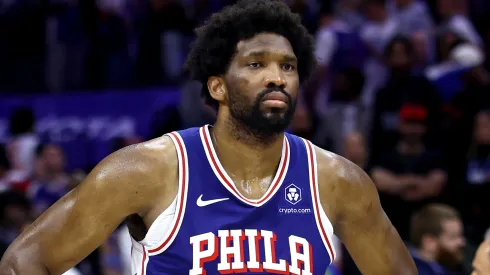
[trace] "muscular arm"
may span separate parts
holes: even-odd
[[[376,188],[366,173],[356,165],[338,156],[326,152],[317,148],[317,155],[319,170],[320,192],[322,204],[333,224],[335,233],[342,241],[351,255],[362,274],[371,275],[393,275],[418,274],[415,265],[399,235],[385,214],[380,204]]]
[[[136,213],[144,217],[151,207],[148,202],[154,201],[153,198],[160,193],[162,188],[158,188],[158,178],[162,179],[166,166],[156,152],[165,155],[165,148],[173,145],[166,139],[159,142],[136,145],[121,150],[109,156],[99,164],[95,168],[79,186],[70,192],[57,202],[42,215],[11,244],[0,263],[0,275],[49,274],[61,274],[75,265],[99,246],[127,216]]]

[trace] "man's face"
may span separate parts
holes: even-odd
[[[401,43],[396,43],[392,46],[393,48],[391,54],[389,57],[389,62],[391,66],[394,70],[408,71],[410,67],[410,57],[408,53],[405,45]]]
[[[404,140],[408,142],[413,143],[421,141],[426,132],[426,128],[424,124],[420,122],[406,121],[402,120],[400,121],[399,130],[400,134]]]
[[[8,205],[5,210],[5,222],[10,225],[18,228],[22,226],[26,221],[28,216],[28,210],[21,206],[12,204],[13,205]]]
[[[284,131],[290,123],[294,115],[299,85],[299,77],[297,69],[297,60],[290,43],[285,37],[276,34],[265,33],[254,36],[250,39],[241,41],[237,45],[237,51],[225,76],[225,81],[227,93],[227,104],[232,118],[245,126],[250,130],[264,136],[270,136]]]
[[[52,172],[59,172],[63,169],[64,165],[64,157],[61,148],[55,145],[48,145],[45,149],[43,153],[43,158],[47,169]]]
[[[438,244],[438,249],[436,257],[437,261],[442,264],[446,266],[454,266],[460,263],[463,259],[463,250],[466,243],[465,239],[463,235],[463,225],[459,219],[450,219],[442,222],[442,227],[443,231],[437,240]]]
[[[476,121],[475,130],[475,140],[478,144],[483,145],[490,145],[490,114],[485,112],[480,112],[477,116],[475,120]]]

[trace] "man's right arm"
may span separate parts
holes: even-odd
[[[112,154],[98,164],[81,184],[62,198],[51,207],[20,235],[10,246],[0,262],[0,275],[49,274],[61,274],[75,265],[99,246],[127,216],[136,213],[144,217],[151,207],[149,203],[154,202],[155,196],[162,196],[162,182],[178,173],[170,168],[176,155],[173,145],[169,138],[162,138],[154,141],[128,147]]]

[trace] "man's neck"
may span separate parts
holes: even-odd
[[[282,155],[282,150],[284,138],[283,132],[265,142],[260,142],[257,137],[245,129],[236,125],[232,125],[232,122],[218,119],[214,126],[210,132],[214,147],[223,166],[232,179],[237,180],[244,180],[261,179],[273,175],[276,171]]]

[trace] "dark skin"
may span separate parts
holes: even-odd
[[[178,184],[177,157],[174,145],[169,138],[163,137],[123,149],[109,156],[98,165],[79,186],[65,196],[40,217],[11,245],[0,263],[0,274],[60,274],[76,264],[102,243],[123,220],[129,220],[131,234],[137,239],[143,239],[145,232],[144,228],[148,228],[162,211],[168,207],[177,194]],[[235,183],[249,182],[252,190],[246,190],[237,184],[238,189],[246,198],[255,199],[262,197],[265,192],[259,185],[271,182],[279,163],[284,133],[278,133],[265,145],[239,128],[231,117],[228,102],[230,88],[237,84],[251,102],[260,91],[271,85],[282,86],[294,99],[298,95],[299,81],[293,50],[289,42],[282,36],[264,33],[238,43],[237,51],[226,74],[209,78],[208,85],[212,97],[220,102],[217,122],[212,129],[213,141],[221,162]],[[376,190],[372,181],[359,167],[340,157],[316,147],[320,198],[325,211],[333,225],[336,233],[346,246],[363,274],[417,274],[414,263],[400,238],[381,208]],[[282,116],[288,107],[284,105],[277,112],[277,102],[261,103],[261,111],[267,116]]]

